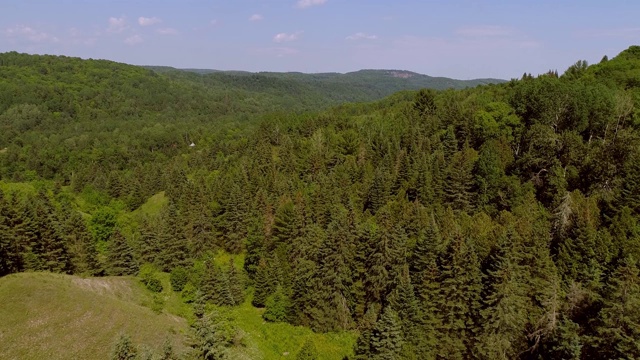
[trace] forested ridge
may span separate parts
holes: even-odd
[[[349,103],[321,111],[321,106],[287,108],[287,103],[236,98],[243,90],[209,87],[201,74],[164,73],[115,63],[9,53],[0,55],[0,275],[32,270],[92,275],[137,275],[151,291],[158,286],[156,271],[170,272],[172,287],[195,312],[193,358],[224,359],[227,348],[238,346],[216,321],[211,309],[236,306],[249,299],[267,321],[306,326],[317,332],[354,331],[358,336],[351,359],[616,359],[640,357],[640,119],[640,47],[632,46],[615,57],[591,66],[580,60],[560,75],[557,71],[469,89],[404,91],[373,103]],[[140,209],[151,196],[166,199],[155,212]],[[244,265],[214,261],[217,254],[240,255]],[[298,358],[313,358],[318,353],[310,342],[301,349]]]

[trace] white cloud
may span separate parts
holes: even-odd
[[[259,14],[253,14],[249,19],[249,21],[253,21],[253,22],[262,20],[264,19],[263,15]]]
[[[162,20],[156,17],[146,18],[148,17],[139,17],[138,20],[138,22],[140,26],[148,26],[156,24],[161,22]]]
[[[114,17],[110,17],[108,20],[109,25],[107,31],[113,33],[119,33],[123,31],[128,27],[126,23],[126,19],[123,17],[118,18]]]
[[[308,8],[313,6],[317,6],[325,4],[328,1],[326,0],[299,0],[296,5],[297,8]]]
[[[289,33],[280,33],[275,35],[273,39],[274,42],[279,43],[286,42],[290,42],[299,39],[301,32],[296,32],[298,33],[287,34]]]
[[[14,27],[6,29],[4,33],[7,37],[14,38],[22,38],[34,43],[49,42],[57,42],[60,40],[58,38],[50,34],[43,32],[37,30],[31,27],[23,25],[19,25]]]
[[[468,37],[489,37],[504,36],[508,36],[514,34],[512,29],[500,26],[478,26],[476,27],[466,27],[456,30],[456,34]]]
[[[372,35],[361,32],[359,32],[352,35],[346,37],[346,40],[376,40],[378,37],[376,35]]]
[[[124,42],[125,43],[129,45],[134,45],[143,42],[143,38],[139,35],[134,35],[125,39]]]
[[[163,35],[174,35],[178,34],[178,31],[176,29],[172,28],[161,28],[156,30],[157,33]]]

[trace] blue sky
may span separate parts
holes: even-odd
[[[640,2],[619,0],[599,1],[557,1],[385,0],[187,0],[179,1],[157,0],[0,0],[0,52],[9,51],[55,54],[113,60],[132,64],[232,70],[267,71],[342,72],[376,68],[409,70],[434,76],[445,76],[463,79],[483,77],[514,78],[528,72],[537,74],[554,68],[561,72],[579,59],[597,63],[605,54],[611,57],[633,44],[640,44]]]

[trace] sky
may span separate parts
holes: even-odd
[[[524,72],[536,75],[551,70],[563,71],[578,60],[597,62],[605,55],[612,57],[631,45],[640,44],[640,1],[610,0],[606,1],[488,0],[250,0],[0,0],[0,52],[14,51],[38,54],[51,54],[110,60],[138,65],[161,65],[185,68],[256,71],[347,72],[362,69],[395,69],[460,79],[485,78],[520,78]]]

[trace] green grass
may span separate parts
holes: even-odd
[[[168,199],[165,195],[165,191],[163,191],[156,194],[151,197],[143,204],[139,208],[134,211],[138,216],[143,215],[150,216],[154,216],[158,215],[161,211],[168,203]]]
[[[230,359],[234,360],[247,359],[294,359],[306,340],[311,338],[318,351],[320,360],[340,360],[345,356],[351,354],[357,336],[356,332],[347,332],[320,334],[301,326],[295,326],[285,323],[274,323],[266,322],[262,317],[263,310],[254,307],[247,301],[238,307],[227,309],[228,314],[243,335],[243,346],[232,348],[230,352]]]
[[[114,343],[120,333],[130,334],[133,342],[157,350],[168,337],[179,351],[185,350],[184,338],[188,329],[187,320],[165,312],[158,314],[142,304],[151,302],[149,292],[140,286],[136,279],[123,277],[86,278],[46,273],[19,273],[0,278],[0,359],[108,359]]]
[[[6,194],[10,193],[19,194],[29,194],[33,195],[37,192],[36,188],[33,183],[25,182],[8,182],[0,181],[0,189]]]

